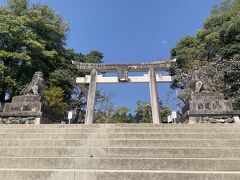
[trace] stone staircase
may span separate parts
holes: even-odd
[[[95,124],[91,125],[0,125],[0,179],[3,180],[240,180],[240,125],[234,124],[214,124],[182,125],[178,124],[166,125],[140,124]]]

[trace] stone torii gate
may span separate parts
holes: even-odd
[[[85,120],[85,124],[92,124],[94,120],[95,101],[96,95],[97,83],[107,83],[105,84],[112,83],[149,83],[150,91],[151,102],[152,112],[152,118],[153,124],[159,124],[162,122],[160,116],[160,111],[158,98],[157,83],[167,83],[172,81],[171,76],[161,76],[160,74],[156,74],[156,71],[168,71],[172,67],[176,60],[159,61],[147,63],[135,64],[111,64],[89,63],[84,63],[75,61],[71,62],[82,72],[89,72],[91,74],[84,77],[76,77],[76,84],[89,84],[89,89],[87,101],[87,106]],[[98,75],[98,73],[103,73],[106,72],[117,72],[118,76],[116,77],[104,77],[102,74]],[[148,74],[144,74],[143,76],[128,76],[128,72],[147,72],[148,70]]]

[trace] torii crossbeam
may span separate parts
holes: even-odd
[[[85,121],[86,124],[92,124],[94,121],[94,114],[96,93],[97,83],[149,83],[150,91],[151,102],[152,112],[152,121],[154,124],[158,124],[162,122],[160,116],[160,111],[158,98],[157,87],[157,83],[167,83],[172,81],[171,76],[162,76],[156,73],[156,71],[167,71],[175,64],[176,60],[159,61],[147,63],[135,64],[111,64],[89,63],[84,63],[75,61],[71,62],[76,65],[77,69],[83,72],[90,72],[90,75],[83,77],[76,77],[76,84],[89,84],[89,88]],[[99,73],[110,72],[117,72],[119,76],[115,77],[105,77],[101,74],[102,75],[97,75],[98,71]],[[144,74],[143,76],[128,76],[128,72],[147,72],[148,70],[148,74]]]

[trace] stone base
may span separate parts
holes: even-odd
[[[40,117],[0,117],[0,124],[40,124]]]
[[[220,94],[212,92],[203,92],[197,93],[195,92],[191,94],[191,97],[184,107],[183,107],[182,111],[184,115],[182,117],[179,121],[179,122],[190,123],[188,124],[209,123],[232,123],[236,122],[236,123],[240,122],[239,118],[240,112],[240,110],[233,110],[233,107],[231,101],[225,100],[223,94]]]
[[[14,96],[11,103],[7,103],[5,104],[3,112],[0,112],[0,124],[49,124],[54,123],[56,119],[62,120],[60,119],[62,118],[57,117],[45,101],[42,101],[40,96],[32,95],[24,95],[22,96]]]
[[[237,116],[233,117],[210,117],[204,116],[206,117],[188,117],[187,120],[189,124],[193,124],[206,123],[236,123],[235,118]]]

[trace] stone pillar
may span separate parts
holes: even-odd
[[[234,117],[233,115],[234,122],[236,123],[240,123],[240,119],[239,116],[235,115]]]
[[[154,68],[150,68],[149,73],[149,78],[150,94],[151,102],[152,114],[152,118],[153,124],[160,124],[161,122],[160,118],[160,114],[159,110],[160,110],[159,106],[158,95],[157,86],[156,77],[156,73]]]
[[[93,69],[91,72],[91,73],[88,95],[87,102],[87,106],[85,120],[85,124],[92,124],[94,120],[95,101],[96,95],[97,81],[96,83],[97,73],[96,69]]]

